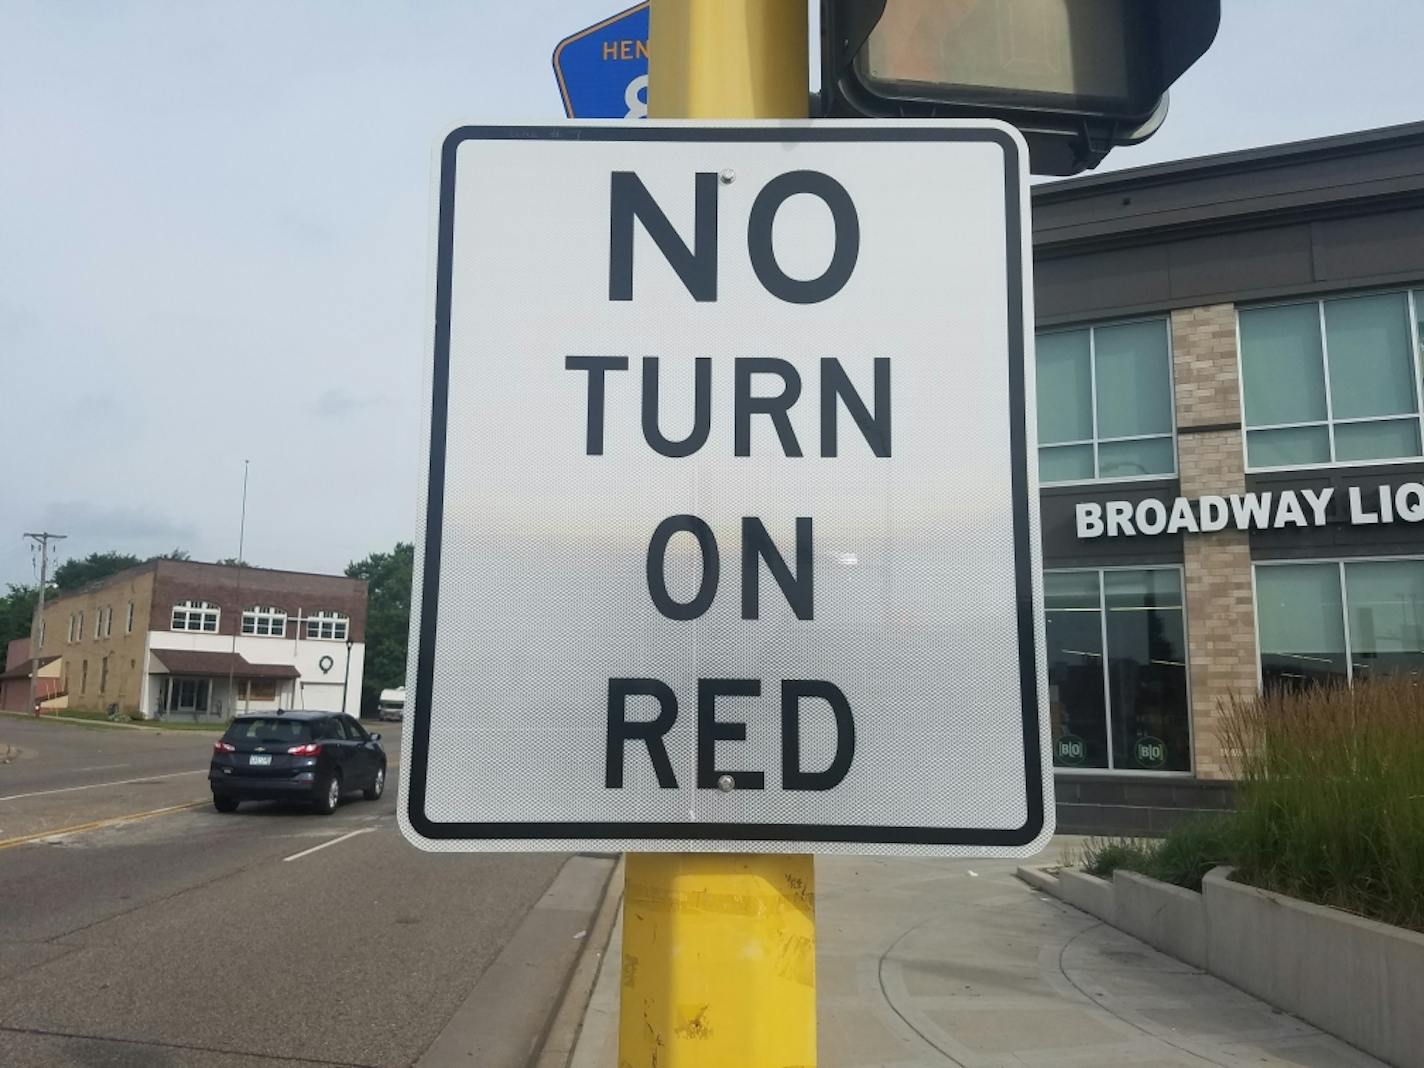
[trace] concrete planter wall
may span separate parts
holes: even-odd
[[[1208,970],[1229,982],[1391,1063],[1406,1068],[1424,1067],[1424,935],[1229,881],[1229,869],[1219,867],[1208,874],[1202,886],[1208,933]]]
[[[1400,1068],[1424,1068],[1424,935],[1230,881],[1230,868],[1216,868],[1206,876],[1201,895],[1122,870],[1110,882],[1067,869],[1054,874],[1026,867],[1019,874],[1031,884],[1177,958],[1198,967]]]

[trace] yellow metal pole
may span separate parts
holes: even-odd
[[[653,118],[701,118],[712,119],[807,118],[809,99],[809,63],[807,9],[806,0],[653,0],[650,12],[648,115]]]
[[[814,874],[811,856],[755,854],[630,854],[626,864],[618,1068],[815,1068],[816,1055]],[[649,116],[655,118],[806,118],[808,102],[807,0],[652,0],[650,29]]]

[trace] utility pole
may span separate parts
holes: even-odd
[[[816,1064],[814,858],[803,854],[629,853],[626,861],[619,1063],[638,1066],[767,1068]],[[808,110],[808,15],[805,0],[653,0],[650,12],[649,117],[690,119],[806,119]],[[716,1004],[716,1024],[699,1030],[695,1006],[704,1011]]]
[[[23,536],[39,545],[41,557],[40,575],[36,609],[32,621],[30,655],[29,706],[35,715],[39,715],[37,700],[37,674],[39,659],[39,639],[42,628],[48,577],[48,564],[49,542],[63,540],[68,536],[46,532],[27,532]]]
[[[228,699],[232,706],[228,716],[229,719],[237,714],[237,705],[234,689],[234,677],[237,639],[242,623],[243,611],[240,598],[241,580],[241,570],[245,566],[243,560],[245,533],[245,516],[248,480],[249,459],[244,459],[244,469],[239,540],[235,577],[234,598],[235,602],[228,684]]]

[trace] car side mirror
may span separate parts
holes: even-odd
[[[372,741],[380,741],[382,736],[379,732],[371,733],[370,737]]]

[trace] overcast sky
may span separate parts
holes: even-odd
[[[429,327],[431,149],[442,133],[463,121],[561,118],[549,57],[558,39],[627,5],[616,0],[487,0],[162,2],[0,0],[0,416],[7,456],[0,468],[0,582],[34,580],[21,532],[43,527],[68,534],[66,556],[113,548],[143,556],[181,546],[201,560],[236,554],[243,459],[251,460],[245,558],[258,565],[329,571],[414,534]],[[1103,170],[1424,119],[1424,5],[1412,0],[1227,0],[1214,49],[1175,86],[1166,127],[1142,147],[1115,150]]]

